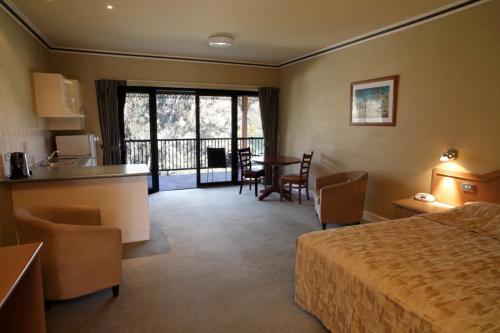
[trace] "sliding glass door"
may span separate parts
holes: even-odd
[[[151,118],[153,114],[151,111],[151,103],[154,99],[150,91],[140,89],[127,91],[125,96],[123,110],[121,117],[121,132],[122,160],[129,164],[146,164],[150,169],[151,174],[148,178],[148,189],[149,193],[158,191],[158,177],[155,177],[157,164],[153,153],[153,138],[152,134],[155,130],[152,125]]]
[[[156,94],[158,153],[159,191],[193,188],[197,187],[196,174],[197,169],[196,120],[196,94],[192,91],[184,91],[158,90]]]
[[[148,184],[150,192],[190,188],[224,184],[236,184],[239,179],[237,163],[237,148],[250,147],[254,155],[263,154],[263,142],[258,99],[255,92],[228,91],[195,89],[191,90],[147,87],[124,87],[119,92],[125,101],[121,114],[122,150],[122,159],[127,163],[143,163],[149,166],[151,173]]]
[[[236,153],[233,149],[233,97],[230,95],[218,95],[210,94],[199,96],[199,143],[200,147],[199,154],[200,166],[198,176],[200,186],[211,184],[225,183],[233,181],[232,174],[232,158]]]

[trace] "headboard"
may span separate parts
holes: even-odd
[[[431,193],[435,196],[437,201],[455,205],[461,205],[466,202],[477,201],[486,201],[500,204],[500,170],[480,175],[466,172],[459,172],[445,169],[435,168],[433,170],[431,185]]]

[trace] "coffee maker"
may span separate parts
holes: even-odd
[[[31,177],[31,172],[29,168],[27,155],[23,152],[13,152],[4,154],[3,162],[4,164],[5,177],[11,178],[11,179]]]

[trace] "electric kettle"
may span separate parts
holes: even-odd
[[[27,155],[23,152],[11,152],[10,155],[10,175],[5,175],[12,179],[30,177],[31,173],[29,168]]]

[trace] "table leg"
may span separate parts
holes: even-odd
[[[279,168],[278,166],[274,166],[271,168],[272,172],[272,182],[271,186],[266,187],[266,189],[262,191],[261,195],[259,196],[259,200],[262,200],[269,196],[271,193],[275,192],[280,193],[279,180]]]

